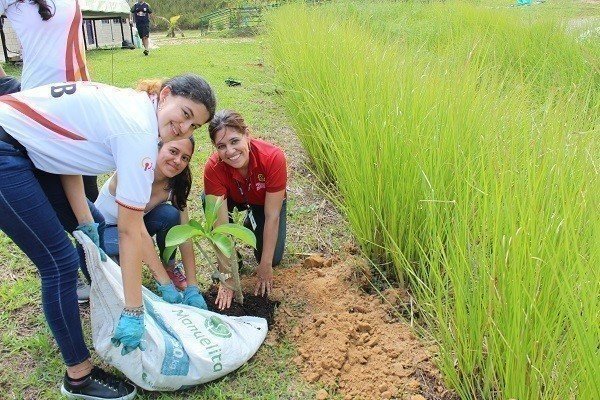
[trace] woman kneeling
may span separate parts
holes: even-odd
[[[258,280],[255,286],[255,295],[270,295],[273,285],[273,266],[279,264],[282,258],[285,244],[286,228],[286,194],[287,172],[285,155],[279,147],[259,139],[252,138],[248,127],[240,114],[231,110],[221,110],[215,114],[209,125],[209,134],[216,151],[206,163],[204,173],[204,187],[206,195],[223,196],[226,200],[218,213],[217,226],[229,221],[229,213],[235,208],[239,210],[248,210],[244,225],[255,233],[257,241],[255,256],[259,264],[256,271]],[[220,285],[216,301],[217,306],[221,309],[230,307],[233,293],[227,285]]]
[[[144,223],[145,229],[142,233],[142,259],[149,267],[157,283],[157,287],[164,300],[170,303],[182,303],[204,309],[208,307],[199,291],[195,273],[195,256],[191,241],[182,244],[180,248],[185,274],[181,271],[181,267],[175,265],[175,251],[167,263],[162,263],[154,247],[152,236],[156,235],[156,240],[160,254],[164,252],[166,235],[173,226],[187,222],[189,218],[186,206],[192,183],[192,176],[189,165],[195,146],[194,138],[190,138],[164,143],[160,142],[150,200],[145,207]],[[115,196],[119,176],[117,171],[106,182],[100,191],[99,197],[95,203],[96,207],[104,216],[106,223],[104,238],[105,249],[107,254],[118,261],[119,249],[119,239],[117,223],[118,217],[118,206]],[[183,290],[182,295],[177,289]]]

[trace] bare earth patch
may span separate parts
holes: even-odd
[[[363,261],[348,254],[345,259],[311,256],[302,263],[289,268],[276,270],[275,279],[278,284],[273,298],[282,302],[275,316],[276,325],[267,338],[267,343],[286,337],[292,340],[298,348],[299,355],[294,360],[308,382],[322,384],[332,393],[338,392],[346,399],[384,399],[394,398],[416,400],[423,399],[450,399],[455,397],[442,384],[440,373],[431,360],[437,348],[426,344],[414,335],[408,325],[393,317],[391,306],[380,297],[366,294],[358,288],[362,283],[359,267]],[[330,394],[323,389],[317,397],[325,400]]]

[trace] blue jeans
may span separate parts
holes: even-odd
[[[60,176],[35,169],[34,174],[56,213],[65,231],[71,233],[77,228],[78,223],[69,203],[60,180]],[[105,227],[105,221],[103,216],[93,203],[88,199],[87,201],[94,221],[99,224],[98,229],[100,246],[102,246]],[[87,281],[91,283],[91,278],[86,266],[83,248],[77,242],[76,247],[79,257],[79,265]]]
[[[161,203],[154,208],[144,216],[144,222],[147,230],[151,237],[156,235],[156,240],[162,261],[162,254],[165,248],[165,239],[168,232],[172,227],[180,224],[181,219],[179,210],[171,204]],[[107,225],[104,231],[104,245],[106,254],[112,258],[118,260],[119,250],[118,229],[116,225]],[[175,260],[176,251],[175,251],[168,262],[170,263]]]
[[[35,168],[30,160],[12,145],[0,141],[0,216],[0,227],[31,260],[36,266],[41,277],[42,305],[46,319],[67,366],[72,366],[80,363],[91,357],[85,343],[79,313],[76,290],[77,271],[79,266],[79,257],[72,243],[69,239],[51,201],[58,202],[62,205],[67,204],[66,198],[60,198],[61,186],[59,191],[51,187],[52,177],[44,181],[44,185],[49,194],[46,193],[36,175]]]
[[[254,230],[248,217],[244,221],[244,226],[255,233],[257,244],[254,254],[258,263],[260,263],[262,255],[265,220],[264,206],[260,205],[250,205],[251,211],[257,226]],[[286,233],[287,227],[286,218],[287,202],[284,198],[279,217],[278,236],[272,262],[274,266],[279,265],[283,257],[285,247]],[[243,209],[241,205],[235,204],[231,201],[228,200],[228,208],[231,212],[236,205],[238,209]]]

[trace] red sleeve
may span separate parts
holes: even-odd
[[[271,193],[280,191],[286,189],[287,179],[287,165],[285,155],[282,150],[278,148],[272,157],[269,169],[267,173],[266,184],[266,191]]]
[[[206,195],[224,196],[224,198],[227,198],[227,188],[222,178],[224,171],[220,168],[218,162],[212,155],[209,159],[205,164],[204,173],[204,190]]]

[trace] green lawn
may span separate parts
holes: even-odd
[[[290,153],[290,138],[282,136],[280,132],[292,132],[285,128],[286,121],[282,110],[275,102],[276,91],[272,81],[272,71],[265,60],[266,52],[261,40],[198,40],[191,44],[164,46],[151,52],[150,56],[144,57],[140,50],[104,50],[88,52],[87,56],[93,80],[124,87],[132,86],[142,77],[166,77],[185,72],[195,72],[205,77],[213,85],[218,97],[218,108],[234,108],[242,112],[257,135],[282,145]],[[4,234],[0,233],[0,272],[2,279],[0,286],[0,324],[3,328],[0,337],[0,399],[59,399],[59,384],[64,372],[59,354],[44,320],[40,302],[40,283],[34,266]],[[141,399],[235,399],[250,398],[273,399],[313,398],[318,387],[309,385],[301,378],[292,361],[296,353],[295,346],[284,339],[278,339],[262,346],[258,353],[247,365],[218,381],[180,393],[142,393]],[[292,225],[287,238],[302,237],[301,241],[289,239],[288,254],[284,261],[284,268],[295,262],[294,253],[314,251],[324,239],[296,234],[293,227],[294,222],[315,212],[300,195],[295,199],[296,188],[307,185],[298,180],[299,184],[291,182],[288,225]],[[190,203],[192,217],[198,217],[199,203],[197,199],[201,188],[203,162],[211,151],[205,127],[195,134],[199,144],[193,160],[195,182]],[[86,306],[83,319],[90,349],[92,347]],[[230,76],[242,82],[240,87],[227,87],[224,82]],[[197,256],[204,282],[211,271]],[[321,227],[321,234],[331,235],[325,239],[330,243],[333,227]],[[5,64],[6,73],[20,75],[20,69]],[[147,275],[144,283],[151,283]]]

